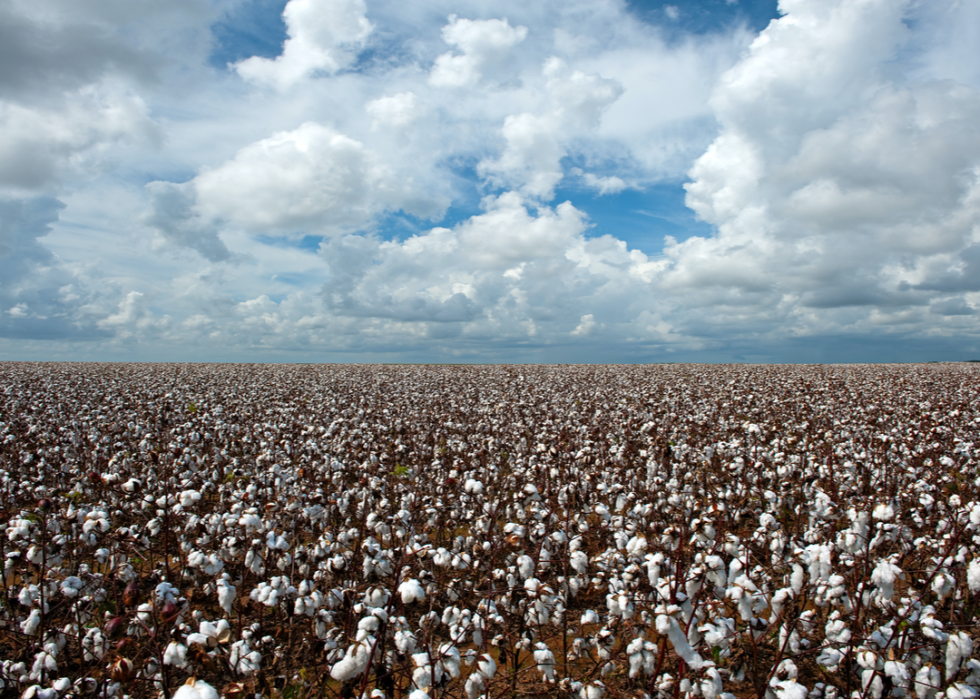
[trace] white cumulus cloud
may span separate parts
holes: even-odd
[[[236,69],[243,79],[286,89],[318,72],[333,73],[349,65],[372,31],[373,26],[366,16],[367,7],[364,0],[289,0],[282,13],[289,37],[284,43],[282,53],[274,59],[254,56],[234,64]]]

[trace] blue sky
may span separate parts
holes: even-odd
[[[498,2],[361,0],[180,0],[172,3],[108,0],[16,0],[0,8],[0,22],[13,29],[0,72],[0,359],[235,361],[637,362],[652,361],[916,361],[980,358],[980,134],[979,8],[954,0],[767,0]]]

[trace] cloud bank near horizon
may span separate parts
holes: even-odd
[[[249,44],[222,45],[222,31],[268,4],[257,0],[186,0],[165,4],[108,0],[15,2],[0,7],[0,25],[7,27],[0,91],[0,357],[227,360],[620,361],[706,360],[813,361],[964,359],[980,355],[980,77],[972,46],[980,12],[968,3],[897,0],[783,0],[769,24],[754,29],[736,4],[707,0],[681,7],[592,1],[484,4],[443,0],[419,6],[380,0],[291,0],[282,4],[277,55],[246,54]],[[718,21],[695,31],[683,16],[699,12]]]

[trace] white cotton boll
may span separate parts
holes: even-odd
[[[41,621],[41,615],[39,609],[34,609],[25,621],[20,624],[21,629],[25,635],[32,636],[36,634]]]
[[[626,550],[629,555],[641,555],[647,549],[648,543],[646,538],[641,535],[637,535],[630,539],[626,546]]]
[[[704,699],[719,699],[723,689],[722,679],[717,669],[710,667],[705,674],[705,679],[700,682],[701,693]]]
[[[464,686],[464,690],[468,699],[477,699],[485,692],[485,679],[483,675],[479,673],[472,673],[467,679]]]
[[[534,660],[537,665],[537,669],[542,673],[544,679],[551,683],[555,683],[555,658],[551,650],[543,643],[536,643],[533,654]]]
[[[969,590],[973,593],[980,592],[980,557],[977,557],[972,560],[967,569],[967,579]]]
[[[526,555],[520,555],[517,560],[517,564],[521,577],[526,580],[532,576],[535,568],[533,559]]]
[[[910,678],[909,670],[905,663],[897,661],[885,661],[883,670],[885,675],[891,679],[895,688],[903,688],[903,692]]]
[[[872,582],[878,587],[881,598],[886,601],[891,601],[894,596],[894,587],[896,579],[904,576],[902,569],[895,565],[891,559],[880,560],[872,573]]]
[[[584,693],[585,699],[603,699],[605,692],[605,688],[603,683],[597,681],[586,687]]]
[[[778,699],[807,699],[808,691],[806,687],[798,683],[794,679],[781,682],[777,682],[772,686]]]
[[[803,567],[798,564],[793,564],[793,569],[792,569],[790,585],[795,595],[799,596],[801,593],[803,588],[805,573]]]
[[[395,645],[399,652],[403,654],[412,654],[415,649],[416,643],[415,637],[410,631],[404,630],[400,630],[395,633]]]
[[[421,689],[414,689],[409,695],[408,699],[430,699],[430,695],[425,691]]]
[[[180,493],[179,499],[181,506],[185,508],[190,508],[201,499],[201,494],[194,490],[187,490]]]
[[[185,667],[187,664],[186,656],[187,652],[187,647],[173,640],[165,649],[163,661],[164,665],[172,665],[181,668]]]
[[[473,495],[480,495],[483,491],[483,484],[479,481],[471,478],[466,480],[464,484],[464,489],[466,493]]]
[[[659,634],[667,636],[675,651],[693,670],[700,670],[708,664],[704,659],[699,656],[691,646],[686,636],[676,620],[666,615],[659,615],[656,620],[656,627]]]
[[[585,626],[586,625],[598,624],[600,621],[598,614],[594,610],[588,609],[582,615],[580,621],[581,625]]]
[[[346,656],[333,666],[330,673],[333,678],[338,681],[345,681],[358,675],[358,664],[355,657]]]
[[[487,654],[480,655],[477,665],[478,670],[486,679],[492,679],[496,673],[497,665],[493,658]]]
[[[173,695],[172,699],[218,699],[218,694],[214,687],[203,681],[191,678],[188,682],[180,687]]]
[[[963,632],[959,632],[956,634],[950,634],[947,644],[946,655],[946,679],[948,683],[959,671],[962,660],[970,658],[973,651],[973,642],[970,636]]]
[[[938,598],[940,603],[942,603],[944,599],[950,592],[953,589],[955,581],[951,576],[946,573],[941,572],[936,574],[932,582],[931,588]]]
[[[895,515],[894,509],[889,505],[880,502],[873,510],[872,517],[877,520],[884,521],[891,521]]]
[[[445,671],[453,678],[458,678],[460,674],[460,669],[461,658],[458,649],[450,644],[444,644],[439,648],[440,664]]]
[[[358,643],[349,647],[344,658],[334,665],[330,673],[333,678],[338,681],[345,681],[361,674],[367,668],[369,657],[369,650],[363,643]]]
[[[941,677],[938,669],[931,665],[925,665],[920,668],[915,677],[914,690],[918,699],[932,699],[936,695],[941,683]]]
[[[582,575],[586,574],[588,565],[588,557],[583,551],[574,551],[569,558],[569,563],[575,572]]]
[[[976,699],[980,694],[972,687],[963,683],[955,683],[947,688],[945,693],[946,699]]]
[[[425,599],[425,591],[417,579],[410,579],[401,583],[398,588],[398,591],[404,604],[409,604],[421,601]]]
[[[232,607],[237,596],[237,589],[226,579],[222,579],[217,582],[216,590],[220,607],[229,615],[232,611]]]
[[[175,602],[179,591],[174,586],[167,582],[162,582],[155,587],[155,594],[160,603]]]
[[[209,645],[207,636],[203,634],[199,633],[192,633],[188,634],[186,640],[188,645],[200,645],[206,647]]]

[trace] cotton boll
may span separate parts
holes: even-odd
[[[187,683],[181,686],[173,695],[173,699],[218,699],[218,693],[211,685],[206,682],[194,678],[190,678]]]
[[[534,573],[534,561],[528,555],[520,555],[517,560],[518,569],[523,579],[531,578]]]
[[[22,632],[28,636],[32,636],[36,634],[41,622],[41,617],[40,610],[34,609],[25,621],[20,624]]]
[[[425,592],[418,580],[414,579],[403,581],[398,587],[398,591],[404,604],[409,604],[421,601],[425,599]]]
[[[883,503],[879,503],[874,509],[872,513],[872,517],[877,520],[884,521],[891,521],[895,515],[894,509],[890,505]]]
[[[698,655],[691,645],[676,619],[666,615],[659,615],[656,619],[656,628],[658,633],[667,636],[676,653],[694,670],[699,670],[707,665],[706,661]]]
[[[477,699],[484,693],[486,685],[484,676],[480,673],[476,672],[470,675],[467,679],[464,686],[464,690],[468,699]]]
[[[173,665],[180,668],[186,667],[187,663],[186,654],[187,656],[187,647],[173,640],[165,649],[163,661],[164,665]]]
[[[967,569],[967,581],[970,592],[975,593],[980,592],[980,557],[977,557],[972,560]]]
[[[914,690],[918,699],[932,699],[936,694],[941,685],[941,677],[938,669],[930,664],[921,667],[915,677]]]
[[[976,699],[980,694],[975,688],[963,683],[955,683],[947,688],[945,693],[946,699]]]
[[[956,634],[950,634],[947,644],[946,653],[946,679],[948,683],[959,671],[962,660],[970,658],[973,651],[973,642],[969,635],[963,632],[959,632]]]
[[[905,577],[903,572],[890,558],[880,561],[872,572],[871,580],[878,587],[880,599],[885,602],[890,602],[894,596],[894,587],[896,578]]]
[[[555,668],[555,658],[551,650],[543,643],[536,643],[533,654],[534,660],[537,665],[537,669],[542,673],[544,679],[551,683],[555,683],[555,678],[554,674]]]
[[[216,588],[219,605],[227,614],[231,614],[233,605],[237,595],[237,589],[228,581],[227,577],[224,577],[217,582]]]

